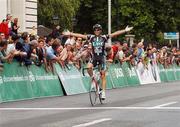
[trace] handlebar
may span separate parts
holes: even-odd
[[[85,70],[90,69],[88,67],[84,67],[83,69],[82,67],[82,73],[84,77],[85,75]],[[100,69],[98,68],[100,67],[94,67],[91,69],[96,70]]]

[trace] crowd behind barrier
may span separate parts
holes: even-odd
[[[32,33],[24,32],[20,35],[18,34],[18,30],[20,26],[18,26],[18,18],[16,18],[12,22],[12,16],[8,14],[6,19],[0,24],[0,63],[1,71],[3,68],[3,63],[6,62],[11,63],[13,59],[15,59],[20,62],[20,65],[25,65],[27,66],[33,64],[40,66],[43,64],[45,65],[45,69],[47,72],[50,71],[54,73],[52,63],[57,62],[63,69],[68,64],[74,64],[77,68],[81,68],[81,63],[87,63],[91,57],[91,45],[88,40],[84,40],[81,38],[77,38],[70,36],[66,37],[62,35],[59,31],[61,26],[57,26],[50,35],[45,37],[38,37],[32,29]],[[123,62],[127,62],[135,67],[141,61],[146,68],[150,62],[151,64],[158,63],[162,64],[166,68],[175,63],[180,66],[180,50],[175,47],[171,47],[165,46],[159,49],[158,50],[156,44],[151,43],[150,42],[148,46],[144,46],[143,41],[139,42],[134,42],[134,44],[130,47],[127,42],[114,41],[112,46],[106,46],[106,56],[107,60],[114,62],[119,61],[121,65]]]
[[[69,36],[68,38],[64,37],[58,31],[58,34],[53,32],[53,33],[46,37],[39,37],[36,35],[32,35],[26,32],[23,32],[22,35],[15,34],[9,35],[7,39],[2,32],[1,34],[0,41],[0,63],[1,71],[3,68],[3,62],[11,63],[13,59],[19,60],[20,65],[24,65],[28,66],[29,65],[34,64],[38,66],[44,65],[47,72],[52,71],[54,74],[54,70],[52,64],[56,62],[64,69],[66,65],[71,64],[75,65],[80,70],[82,64],[88,63],[91,58],[91,44],[86,40],[82,40],[82,38],[77,38]],[[137,66],[139,62],[142,62],[145,67],[147,67],[149,62],[150,64],[158,63],[162,64],[166,69],[175,62],[179,67],[180,63],[180,50],[175,47],[169,47],[165,46],[159,49],[157,49],[155,44],[150,44],[144,48],[143,42],[134,43],[131,47],[125,42],[116,41],[110,46],[106,46],[106,59],[109,61],[115,62],[119,61],[121,65],[124,62],[128,62],[130,65]]]

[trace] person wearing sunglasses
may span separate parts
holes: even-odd
[[[93,27],[94,34],[92,35],[85,35],[77,33],[69,32],[63,32],[63,35],[68,36],[73,36],[79,38],[85,39],[89,41],[91,43],[92,49],[92,60],[88,63],[87,68],[90,68],[88,69],[88,73],[92,78],[93,76],[93,67],[97,66],[97,62],[101,67],[101,71],[102,89],[102,93],[101,97],[103,100],[107,97],[105,96],[106,82],[106,65],[105,48],[105,44],[109,38],[112,38],[127,32],[132,30],[134,28],[132,27],[128,27],[128,26],[123,30],[119,30],[115,32],[108,35],[102,35],[102,26],[99,24],[95,24]]]

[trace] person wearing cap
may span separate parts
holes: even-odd
[[[98,62],[101,67],[101,71],[102,87],[102,94],[101,98],[104,100],[106,98],[105,96],[106,82],[106,78],[105,74],[106,70],[105,49],[105,44],[109,38],[112,38],[124,33],[125,33],[132,30],[134,28],[132,27],[128,27],[128,26],[123,30],[119,30],[115,32],[108,35],[102,35],[102,26],[99,24],[95,24],[93,27],[94,34],[92,35],[85,35],[77,33],[67,32],[63,32],[64,35],[69,36],[73,36],[88,40],[89,40],[92,46],[92,61],[86,66],[90,69],[88,69],[88,74],[92,77],[93,77],[93,73],[92,68],[98,65],[97,64]]]

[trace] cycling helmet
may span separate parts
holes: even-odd
[[[96,24],[93,26],[93,30],[98,29],[102,30],[102,26],[100,24]]]

